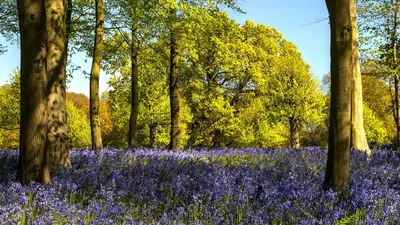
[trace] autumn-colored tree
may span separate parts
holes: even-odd
[[[80,112],[88,118],[89,118],[89,107],[90,101],[88,97],[84,94],[81,93],[67,92],[66,99],[73,104],[76,108],[80,110]]]

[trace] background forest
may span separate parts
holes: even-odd
[[[178,30],[177,41],[180,55],[179,62],[180,121],[179,126],[181,131],[180,146],[185,147],[283,147],[316,146],[327,147],[328,136],[329,84],[330,78],[328,73],[320,83],[303,59],[296,46],[274,28],[247,21],[241,26],[217,5],[200,2],[179,3],[180,11],[173,26]],[[148,147],[168,147],[170,127],[170,104],[168,88],[169,64],[169,32],[168,15],[163,13],[159,5],[141,1],[106,1],[102,72],[107,73],[109,90],[100,95],[100,114],[101,134],[104,146],[128,147],[129,128],[132,105],[132,77],[137,77],[136,93],[138,97],[137,120],[137,145]],[[368,143],[379,145],[394,143],[396,139],[396,128],[393,115],[393,102],[394,88],[387,76],[382,76],[380,71],[368,69],[373,61],[369,60],[362,63],[365,73],[362,78],[364,102],[364,122]],[[17,68],[10,76],[9,83],[0,87],[0,149],[17,148],[19,131],[19,73]],[[85,52],[88,57],[93,57],[95,7],[93,1],[73,1],[68,34],[68,53]],[[67,93],[67,124],[71,147],[82,148],[91,146],[89,98],[83,94]],[[11,41],[18,41],[18,28],[14,1],[5,0],[0,10],[0,17],[5,19],[0,30]],[[70,57],[67,74],[78,71],[91,75],[73,64]]]
[[[400,143],[399,54],[400,0],[326,0],[327,18],[315,21],[311,25],[329,20],[330,35],[330,72],[319,82],[296,45],[274,28],[248,20],[239,24],[228,12],[243,13],[239,1],[227,0],[42,0],[0,0],[0,33],[11,44],[19,43],[20,49],[20,66],[10,74],[8,83],[0,87],[0,150],[0,187],[0,222],[10,224],[310,224],[400,224],[400,148],[395,147]],[[83,75],[89,79],[89,96],[66,91],[72,76]],[[91,64],[90,72],[82,69],[78,55],[83,53]],[[109,89],[100,94],[100,80],[108,76]],[[7,50],[8,45],[0,47],[0,54]]]

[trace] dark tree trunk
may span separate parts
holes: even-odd
[[[95,39],[94,48],[93,59],[90,77],[90,122],[91,126],[92,146],[92,150],[99,150],[103,148],[101,133],[100,121],[99,98],[99,81],[101,65],[103,46],[104,20],[103,0],[96,0],[96,22]]]
[[[400,115],[399,94],[399,78],[397,70],[398,69],[397,60],[397,43],[396,45],[397,39],[398,15],[399,9],[398,0],[396,0],[395,4],[394,13],[394,20],[393,33],[391,39],[392,50],[393,56],[393,71],[395,71],[394,77],[395,95],[394,97],[395,101],[395,114],[396,134],[397,150],[400,151]]]
[[[169,84],[170,104],[171,116],[170,139],[170,149],[177,152],[180,148],[180,130],[179,126],[180,120],[180,94],[178,89],[179,69],[179,56],[177,46],[176,35],[174,25],[176,18],[176,8],[172,8],[170,12],[171,20],[170,43],[170,63]]]
[[[64,73],[66,77],[67,75],[67,69],[69,53],[69,49],[68,49],[71,32],[72,20],[72,1],[74,0],[67,0],[66,17],[66,29],[65,48],[66,54],[65,58],[65,62]],[[70,149],[71,147],[71,140],[69,136],[68,137],[68,145]],[[68,122],[68,114],[67,112],[66,119]],[[67,128],[67,132],[69,133],[69,131]]]
[[[150,148],[154,148],[155,146],[156,132],[157,124],[155,123],[151,123],[149,126],[149,146]]]
[[[354,59],[355,61],[353,51],[357,50],[358,46],[358,42],[354,43],[354,36],[357,31],[356,18],[356,4],[355,0],[326,0],[326,4],[330,15],[331,43],[331,92],[330,115],[328,157],[324,182],[327,186],[332,188],[337,191],[346,189],[349,182],[349,165],[351,141],[351,130],[352,88],[352,80],[354,69]]]
[[[21,60],[21,79],[20,86],[21,90],[20,99],[20,141],[19,152],[20,150],[17,178],[22,184],[28,184],[32,181],[38,181],[46,184],[50,183],[50,176],[48,154],[46,147],[47,139],[47,96],[47,73],[46,69],[47,53],[46,16],[44,0],[18,0],[17,4],[19,20],[20,34]]]
[[[399,114],[400,110],[399,103],[399,79],[397,73],[394,77],[395,94],[394,97],[394,106],[395,106],[394,110],[394,114],[396,129],[396,141],[399,151],[400,143],[400,125]]]
[[[71,34],[72,20],[72,7],[73,9],[72,1],[74,0],[67,0],[66,18],[66,42],[65,44],[67,52],[68,53],[68,49],[69,39]],[[67,59],[68,55],[67,53],[67,57],[66,57]]]
[[[290,132],[290,147],[293,148],[300,148],[300,125],[298,120],[296,119],[298,118],[291,117],[289,118]]]
[[[131,110],[129,126],[129,147],[136,148],[138,147],[137,140],[137,130],[138,110],[139,106],[138,89],[138,70],[137,59],[138,49],[136,46],[136,42],[134,41],[136,38],[136,29],[132,27],[131,44]]]

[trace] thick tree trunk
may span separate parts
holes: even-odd
[[[291,117],[289,118],[290,132],[290,147],[293,148],[300,148],[300,125],[297,119],[298,118]]]
[[[129,126],[129,147],[136,148],[138,147],[137,142],[137,130],[138,110],[139,106],[138,89],[138,73],[137,56],[138,50],[135,43],[136,35],[136,29],[132,27],[131,46],[131,110]]]
[[[92,146],[92,150],[99,150],[103,148],[102,141],[100,123],[99,98],[99,81],[101,65],[103,46],[104,20],[103,0],[96,0],[96,22],[95,39],[94,48],[93,59],[90,77],[90,122],[91,126]]]
[[[352,119],[351,117],[352,123],[352,145],[355,149],[359,150],[364,151],[370,156],[371,152],[367,141],[364,127],[363,116],[363,109],[362,86],[362,81],[359,61],[358,40],[358,30],[357,26],[356,21],[352,21],[352,26],[353,30],[352,35],[354,48],[353,46],[353,69],[354,69],[353,73],[352,86],[353,84],[352,91]]]
[[[66,40],[66,4],[65,0],[45,0],[46,16],[46,29],[48,38],[47,61],[47,98],[48,120],[48,142],[47,146],[50,157],[50,164],[51,168],[70,168],[71,166],[69,154],[68,134],[66,124],[67,124],[66,105],[66,75],[65,71],[67,50],[65,46]]]
[[[358,29],[354,26],[356,23],[356,4],[355,0],[326,0],[327,7],[330,15],[331,43],[331,92],[330,115],[328,157],[324,182],[327,186],[332,188],[337,191],[346,189],[349,182],[349,164],[351,141],[351,126],[352,80],[354,71],[354,56],[353,51],[358,48],[357,43],[354,43],[354,34]]]
[[[155,146],[156,132],[157,124],[155,123],[151,123],[149,126],[149,146],[150,148],[154,148]]]
[[[27,184],[32,181],[38,181],[46,184],[50,183],[50,172],[48,162],[48,153],[46,149],[47,137],[47,103],[46,99],[47,95],[47,73],[46,69],[47,53],[46,17],[44,0],[18,0],[17,2],[19,19],[21,56],[21,81],[20,85],[21,91],[20,97],[21,101],[20,116],[20,150],[17,178],[22,184]]]
[[[176,35],[174,25],[176,18],[176,8],[172,8],[170,12],[171,18],[170,44],[170,65],[169,84],[170,104],[171,116],[170,139],[170,149],[177,152],[180,148],[180,130],[179,126],[180,120],[180,94],[178,89],[179,67],[178,65],[179,61],[179,57],[176,40]]]

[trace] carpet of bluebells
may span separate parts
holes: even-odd
[[[338,195],[331,191],[323,191],[322,184],[324,175],[327,151],[319,148],[285,149],[228,149],[224,150],[188,149],[178,153],[163,150],[107,148],[100,152],[95,152],[88,150],[75,150],[71,152],[72,169],[52,172],[52,185],[41,185],[35,182],[25,187],[15,182],[18,152],[14,150],[0,151],[0,224],[308,224],[400,224],[400,160],[397,153],[387,150],[374,150],[369,159],[364,153],[351,151],[351,187],[349,193],[339,199]]]

